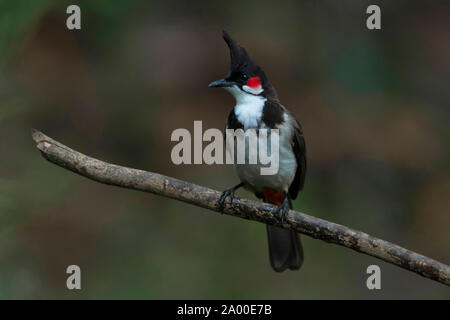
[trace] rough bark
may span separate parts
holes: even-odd
[[[235,198],[232,203],[228,202],[221,211],[217,207],[220,192],[212,189],[155,173],[112,164],[90,157],[71,149],[36,130],[32,130],[32,136],[43,156],[50,162],[93,180],[102,183],[147,192],[182,201],[214,211],[242,218],[293,229],[298,232],[330,243],[334,243],[377,258],[444,284],[450,285],[450,267],[442,263],[389,242],[350,228],[302,213],[291,210],[286,221],[283,225],[275,211],[276,207],[270,204],[239,198]]]

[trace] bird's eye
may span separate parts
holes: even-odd
[[[247,80],[248,78],[249,77],[245,74],[242,74],[242,78],[243,80]]]

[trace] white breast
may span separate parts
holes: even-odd
[[[247,183],[247,187],[259,192],[265,187],[270,187],[279,190],[287,191],[294,178],[297,165],[295,155],[292,150],[291,141],[293,133],[291,121],[293,121],[287,112],[284,117],[284,123],[278,126],[280,136],[279,147],[279,170],[277,174],[273,175],[261,175],[261,164],[235,164],[235,168],[239,177],[242,181]],[[261,96],[254,95],[241,90],[236,86],[225,88],[236,98],[236,104],[234,111],[237,119],[243,126],[245,130],[258,127],[261,123],[262,116],[264,105],[267,99]],[[249,151],[246,147],[246,156]],[[250,150],[250,152],[258,152],[255,150]],[[264,124],[259,127],[264,128]],[[247,155],[245,160],[248,161]]]
[[[235,114],[238,121],[244,126],[244,130],[251,128],[257,128],[259,123],[260,123],[265,102],[267,99],[261,96],[258,96],[244,92],[236,86],[225,88],[235,97],[236,101],[236,105],[234,109]]]
[[[237,173],[241,180],[247,183],[250,188],[260,193],[264,187],[272,188],[278,190],[287,191],[294,178],[297,166],[296,159],[294,154],[290,145],[280,142],[279,169],[277,174],[273,175],[261,175],[261,167],[267,167],[267,165],[255,164],[234,164]]]
[[[255,191],[261,192],[262,188],[267,187],[279,190],[287,191],[294,178],[297,166],[296,158],[291,145],[292,131],[288,114],[285,114],[285,122],[277,127],[279,130],[279,162],[278,173],[274,175],[261,175],[261,167],[267,167],[267,165],[255,164],[249,164],[247,154],[250,152],[258,153],[257,149],[248,150],[246,147],[246,164],[235,164],[236,171],[241,180],[247,182],[248,186]]]

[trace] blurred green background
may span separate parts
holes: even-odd
[[[294,205],[297,210],[372,234],[449,264],[450,258],[449,82],[450,78],[450,10],[447,1],[375,1],[382,9],[382,31],[369,31],[366,27],[366,8],[372,1],[291,1],[275,2],[253,1],[64,1],[48,0],[22,1],[2,0],[0,10],[0,298],[63,298],[190,299],[237,298],[247,299],[450,298],[450,288],[394,266],[341,247],[303,236],[306,263],[299,272],[274,273],[269,264],[264,224],[241,220],[156,196],[99,184],[48,163],[40,155],[30,137],[30,128],[36,128],[79,151],[110,162],[153,171],[223,190],[239,182],[231,166],[172,165],[170,133],[177,128],[193,128],[193,120],[203,120],[204,128],[222,128],[235,100],[226,91],[208,89],[206,84],[227,74],[229,54],[220,34],[224,28],[262,65],[282,100],[303,125],[307,143],[309,166],[305,189]],[[382,267],[382,290],[370,291],[366,288],[366,268],[373,263]],[[67,5],[79,4],[82,14],[82,30],[70,31],[65,27]],[[75,263],[82,269],[82,291],[66,289],[66,268]],[[253,198],[243,190],[239,195]]]

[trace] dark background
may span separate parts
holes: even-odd
[[[275,2],[253,1],[35,1],[0,1],[0,298],[110,298],[189,299],[238,298],[245,299],[450,298],[450,288],[352,250],[304,237],[305,263],[300,271],[277,274],[269,267],[265,225],[217,214],[165,198],[98,184],[44,161],[29,136],[32,126],[80,151],[114,163],[153,171],[222,190],[239,182],[231,166],[173,165],[170,158],[172,131],[178,128],[193,129],[193,120],[203,120],[203,128],[222,128],[234,101],[226,91],[209,89],[206,84],[227,74],[229,53],[220,33],[225,28],[265,70],[283,102],[303,125],[307,143],[309,167],[305,189],[294,205],[297,210],[370,233],[446,263],[450,263],[449,77],[450,69],[450,14],[448,1],[291,1]],[[66,290],[66,266],[77,263],[82,269],[82,291]],[[370,292],[366,287],[366,268],[373,263],[382,267],[382,290]],[[66,7],[78,3],[82,12],[82,29],[70,31],[65,27]],[[378,4],[382,11],[382,31],[366,30],[367,5]]]

